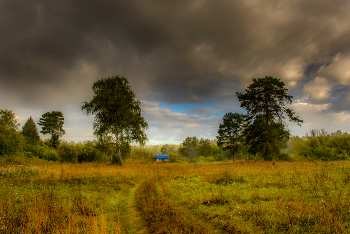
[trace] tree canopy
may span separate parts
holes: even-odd
[[[5,126],[3,127],[7,129],[11,129],[17,131],[18,131],[19,125],[16,120],[14,112],[10,110],[5,109],[1,109],[0,112],[0,125]]]
[[[201,138],[199,141],[199,150],[198,148],[200,156],[208,157],[209,156],[213,155],[213,151],[210,140],[209,139],[205,139]]]
[[[198,149],[199,145],[199,139],[195,136],[193,137],[186,137],[182,144],[183,147],[180,149],[180,153],[186,158],[190,160],[191,160],[198,157],[199,155]]]
[[[120,76],[114,76],[112,77],[102,78],[95,81],[92,88],[94,94],[92,100],[89,102],[84,102],[81,108],[86,111],[87,115],[94,114],[95,116],[93,125],[94,133],[97,136],[109,135],[110,134],[114,135],[116,144],[116,149],[119,160],[121,163],[120,144],[124,142],[136,142],[143,144],[147,141],[147,137],[144,131],[148,128],[148,124],[142,116],[141,113],[140,102],[139,100],[135,100],[136,96],[128,82],[127,78]]]
[[[31,116],[27,119],[27,120],[22,129],[22,133],[23,135],[29,143],[33,144],[37,143],[40,139],[38,129],[36,124]]]
[[[39,120],[38,125],[42,126],[42,130],[40,132],[44,134],[49,134],[51,135],[50,142],[51,147],[55,146],[54,142],[58,142],[59,138],[60,137],[65,134],[65,130],[63,128],[64,121],[64,117],[61,111],[50,111],[52,112],[47,112],[43,114],[41,118]]]
[[[11,155],[15,154],[18,150],[19,146],[20,146],[21,138],[20,134],[17,132],[18,130],[19,125],[16,120],[14,112],[10,110],[2,110],[1,108],[0,113],[0,155]]]
[[[250,146],[249,152],[255,154],[260,153],[265,160],[271,160],[275,154],[279,153],[281,147],[285,146],[286,142],[289,138],[289,132],[285,127],[285,120],[288,116],[289,121],[297,123],[299,126],[303,121],[293,115],[295,114],[292,109],[286,107],[292,103],[292,96],[287,95],[284,82],[279,79],[269,76],[262,78],[253,78],[253,83],[245,89],[245,93],[236,93],[241,105],[239,105],[247,111],[247,119],[250,123],[244,132],[247,141]]]
[[[230,112],[225,114],[223,118],[223,122],[219,126],[217,140],[218,138],[217,145],[219,146],[223,146],[224,151],[225,150],[229,150],[232,154],[234,162],[235,161],[235,157],[238,150],[243,141],[243,133],[244,127],[245,117],[243,114]]]

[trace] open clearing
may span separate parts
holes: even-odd
[[[202,164],[179,164],[159,163],[147,164],[136,161],[131,161],[119,166],[93,163],[71,164],[32,162],[19,166],[3,166],[0,170],[0,233],[215,233],[347,233],[350,228],[350,162],[233,162]]]

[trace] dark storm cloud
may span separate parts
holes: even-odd
[[[89,87],[95,78],[118,74],[127,76],[135,89],[143,98],[154,99],[175,103],[185,102],[200,103],[211,98],[221,102],[227,101],[228,96],[221,87],[232,87],[232,96],[251,82],[251,78],[272,75],[290,83],[290,90],[298,88],[305,78],[304,73],[315,74],[312,68],[330,63],[334,54],[349,48],[349,1],[216,1],[199,0],[195,1],[160,1],[156,0],[130,1],[95,1],[71,0],[35,1],[1,0],[0,6],[0,91],[19,97],[23,103],[36,102],[50,102],[63,96],[81,100],[91,91]]]
[[[350,87],[348,86],[344,86],[340,85],[335,87],[331,90],[331,105],[328,111],[337,112],[348,111],[346,112],[350,113]]]

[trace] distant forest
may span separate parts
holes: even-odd
[[[35,157],[46,160],[55,161],[76,163],[87,162],[107,162],[114,163],[119,160],[116,154],[115,143],[112,138],[109,136],[91,141],[77,142],[69,142],[59,139],[58,135],[54,135],[52,139],[41,140],[39,136],[39,131],[37,126],[30,116],[24,126],[20,129],[13,112],[9,110],[0,110],[0,156],[10,161],[17,156],[23,156],[28,158]],[[196,163],[205,163],[221,161],[232,160],[232,153],[228,150],[224,150],[222,146],[218,146],[216,139],[206,139],[194,137],[188,137],[180,144],[148,145],[132,145],[127,143],[121,144],[121,152],[122,160],[137,159],[147,162],[153,162],[156,154],[169,155],[169,163],[183,162]],[[324,130],[311,129],[304,137],[294,136],[290,137],[287,143],[287,147],[273,160],[285,160],[289,161],[300,160],[348,160],[350,152],[350,135],[346,132],[339,131],[328,133]],[[260,155],[253,155],[248,152],[248,146],[242,145],[239,149],[236,156],[236,160],[259,160],[263,159]]]

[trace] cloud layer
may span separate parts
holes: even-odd
[[[71,0],[51,1],[37,0],[31,1],[5,0],[0,2],[0,88],[0,108],[13,109],[22,114],[27,110],[43,110],[60,109],[70,115],[69,105],[77,107],[76,115],[80,115],[80,104],[92,97],[91,86],[95,79],[112,75],[126,75],[141,102],[159,104],[156,110],[146,105],[144,112],[156,139],[180,139],[185,136],[205,135],[205,129],[214,138],[219,113],[239,110],[239,104],[235,92],[242,92],[250,83],[253,77],[273,76],[282,79],[297,103],[304,103],[308,108],[301,109],[305,115],[305,127],[312,122],[312,127],[325,128],[324,122],[313,121],[327,115],[348,115],[350,102],[349,92],[350,74],[350,2],[346,0],[333,1],[327,0],[264,1],[260,0],[224,1],[193,0],[165,1],[150,0],[122,1],[93,1]],[[178,113],[176,105],[193,104],[191,108]],[[343,129],[348,127],[339,123],[333,127]],[[82,120],[75,119],[76,125],[82,128]]]

